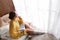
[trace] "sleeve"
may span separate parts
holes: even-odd
[[[23,19],[20,17],[18,17],[18,21],[20,25],[21,24],[23,23]]]

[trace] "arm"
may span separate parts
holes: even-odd
[[[20,17],[18,17],[18,21],[20,25],[21,24],[23,23],[23,19]]]

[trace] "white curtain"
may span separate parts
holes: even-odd
[[[49,21],[48,32],[55,35],[57,38],[60,38],[60,0],[50,0],[50,4],[49,17]]]
[[[59,4],[60,0],[13,0],[14,5],[17,13],[18,13],[18,15],[22,17],[24,21],[30,22],[34,25],[35,25],[37,31],[42,32],[48,32],[55,35],[55,36],[59,38],[60,36],[59,28],[60,24],[60,20],[59,22],[60,18],[60,11],[59,13],[60,9],[60,5]]]

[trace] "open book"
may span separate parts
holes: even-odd
[[[19,30],[25,30],[25,25],[23,24],[21,24]]]

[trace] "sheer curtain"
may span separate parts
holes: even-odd
[[[57,38],[60,38],[60,0],[50,0],[50,4],[49,17],[49,21],[48,32],[55,35]]]
[[[21,16],[23,19],[23,20],[31,23],[36,27],[35,31],[43,32],[47,32],[48,25],[48,21],[49,11],[49,0],[13,0],[13,2],[15,6],[16,11],[20,17]]]

